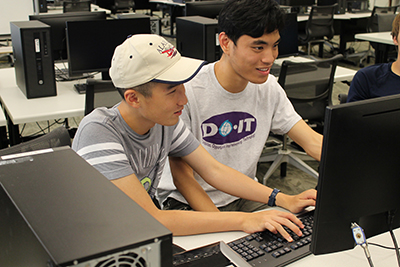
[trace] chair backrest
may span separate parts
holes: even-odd
[[[303,119],[313,122],[323,123],[324,119],[326,106],[331,105],[332,103],[332,92],[335,72],[338,61],[344,57],[340,54],[328,59],[322,59],[310,62],[292,62],[288,60],[283,61],[278,80],[279,84],[284,88],[289,99],[292,103],[295,109]]]
[[[115,7],[118,9],[126,9],[133,8],[135,5],[133,0],[115,0]]]
[[[85,100],[85,115],[89,114],[92,110],[98,107],[108,107],[108,108],[113,106],[122,100],[121,96],[117,90],[114,86],[111,81],[107,80],[103,80],[87,79],[86,93]]]
[[[63,4],[63,11],[64,13],[71,12],[75,12],[86,11],[90,12],[91,10],[91,1],[89,0],[82,0],[78,1],[74,0],[76,1],[64,1]]]
[[[69,132],[65,127],[61,126],[41,136],[31,140],[13,146],[8,148],[0,149],[0,156],[26,152],[38,150],[42,149],[58,147],[65,146],[71,146],[71,138]]]
[[[305,30],[307,38],[307,41],[314,39],[322,39],[326,36],[329,40],[333,38],[334,34],[333,21],[334,23],[334,14],[337,4],[333,5],[325,6],[312,6],[311,13],[310,11],[309,19],[306,24]]]
[[[367,24],[367,32],[391,31],[392,27],[392,23],[396,15],[397,10],[400,6],[396,5],[397,6],[385,7],[374,6]]]

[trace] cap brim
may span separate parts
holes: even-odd
[[[201,67],[207,63],[206,61],[190,58],[185,57],[181,57],[179,61],[178,61],[171,67],[166,71],[153,80],[154,82],[178,84],[180,83],[184,83],[190,80],[200,71]]]

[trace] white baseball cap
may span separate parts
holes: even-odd
[[[113,83],[117,87],[126,89],[141,85],[151,81],[165,83],[184,83],[192,79],[206,62],[205,61],[184,57],[182,57],[175,47],[162,37],[155,34],[136,34],[125,40],[121,45],[117,46],[114,52],[109,73]]]

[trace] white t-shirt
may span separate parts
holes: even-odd
[[[269,75],[268,80],[263,84],[248,83],[247,87],[240,93],[230,93],[219,84],[215,75],[213,63],[203,67],[194,79],[185,84],[188,102],[181,117],[191,131],[210,154],[220,162],[241,172],[254,179],[257,168],[257,163],[266,141],[271,131],[276,134],[286,134],[301,118],[295,111],[285,92],[279,84],[274,76]],[[161,181],[158,187],[158,196],[161,204],[168,196],[174,198],[182,202],[187,203],[183,197],[175,188],[168,165],[166,165]],[[195,174],[196,179],[209,195],[217,207],[225,206],[238,198],[222,192],[207,184],[202,178]]]

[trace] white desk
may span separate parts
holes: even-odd
[[[374,46],[375,50],[375,63],[383,63],[387,62],[389,48],[394,45],[393,40],[391,34],[391,32],[378,32],[374,33],[367,33],[357,34],[355,35],[355,39],[372,42],[378,44]]]
[[[63,13],[63,6],[48,6],[48,13],[51,14],[59,13]],[[111,14],[111,10],[106,9],[102,8],[97,5],[93,4],[91,4],[91,12],[100,11],[104,11],[109,15]]]
[[[361,40],[367,41],[380,43],[390,45],[394,45],[392,35],[391,37],[391,32],[375,32],[373,33],[364,33],[356,34],[355,37],[356,39]]]
[[[0,97],[3,107],[9,118],[9,131],[13,132],[12,127],[20,124],[41,121],[63,118],[67,118],[79,116],[84,116],[84,111],[85,95],[76,93],[73,85],[79,81],[65,82],[57,82],[57,96],[29,99],[28,100],[16,84],[14,68],[5,68],[0,70]]]
[[[371,12],[367,12],[351,13],[345,12],[347,13],[341,14],[334,14],[334,20],[349,20],[354,19],[367,18],[371,16]],[[305,14],[303,15],[299,15],[298,18],[298,22],[307,21],[309,17],[309,14]]]
[[[334,81],[335,82],[348,81],[352,80],[357,71],[355,70],[339,66],[338,65],[335,72]],[[299,56],[294,57],[293,55],[292,57],[280,58],[276,60],[275,59],[275,64],[280,65],[281,65],[284,60],[288,60],[296,62],[303,62],[314,61],[311,59]]]
[[[336,267],[340,266],[342,267],[369,266],[363,250],[361,247],[357,246],[356,248],[341,252],[315,256],[316,255],[310,255],[287,266],[300,267]],[[220,241],[224,241],[227,243],[247,235],[243,232],[224,232],[222,233],[218,233],[178,237],[173,237],[173,243],[187,250],[214,243]],[[369,248],[373,263],[374,261],[375,266],[390,267],[398,266],[394,250],[389,250],[370,245]],[[368,239],[368,242],[371,242],[391,247],[394,247],[389,233],[385,233]],[[400,236],[400,228],[394,231],[397,238]]]

